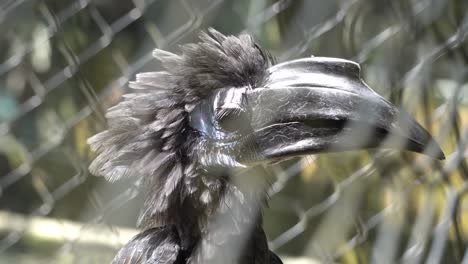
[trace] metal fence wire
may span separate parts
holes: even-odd
[[[137,72],[158,70],[161,66],[150,56],[154,47],[177,52],[177,45],[196,41],[200,31],[212,27],[226,34],[249,33],[280,61],[313,55],[345,58],[361,63],[363,77],[373,89],[416,118],[440,143],[447,157],[445,161],[435,161],[418,154],[372,150],[316,155],[272,165],[276,178],[269,192],[269,206],[263,210],[265,228],[271,248],[289,263],[468,263],[468,168],[467,164],[468,114],[468,2],[463,0],[332,0],[328,1],[310,0],[119,0],[2,0],[0,7],[0,263],[109,263],[118,249],[136,232],[134,226],[143,199],[133,181],[111,183],[89,174],[88,166],[95,154],[89,150],[86,139],[105,128],[104,110],[118,102]]]

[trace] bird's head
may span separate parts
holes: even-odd
[[[159,50],[154,52],[155,57],[161,61],[166,71],[138,74],[135,82],[130,83],[135,93],[125,95],[123,101],[110,109],[107,114],[109,128],[88,141],[99,154],[90,167],[91,173],[104,176],[111,181],[128,176],[143,177],[151,189],[144,209],[143,218],[158,217],[171,222],[170,208],[177,208],[188,199],[196,200],[201,206],[213,203],[226,187],[222,184],[231,179],[221,172],[226,169],[249,167],[259,163],[279,161],[292,157],[328,151],[339,151],[382,147],[408,150],[427,154],[435,158],[443,159],[444,155],[427,131],[419,125],[416,121],[370,89],[361,79],[359,64],[342,59],[310,57],[274,65],[268,53],[262,49],[247,35],[237,37],[223,35],[213,30],[201,35],[201,42],[182,46],[182,56]]]

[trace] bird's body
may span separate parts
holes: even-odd
[[[146,192],[146,199],[138,222],[143,231],[120,250],[113,263],[117,264],[158,263],[217,263],[276,264],[282,261],[268,249],[267,240],[261,224],[261,209],[266,203],[266,193],[271,177],[264,168],[265,164],[296,156],[325,151],[338,151],[379,146],[390,133],[405,139],[404,148],[421,153],[432,139],[429,134],[407,115],[403,115],[391,104],[376,94],[361,81],[358,64],[349,61],[330,58],[309,58],[288,62],[273,66],[273,59],[247,35],[225,36],[211,29],[207,34],[201,34],[201,42],[182,46],[182,56],[158,50],[154,54],[162,63],[166,70],[161,72],[140,73],[130,86],[135,92],[125,96],[123,101],[110,109],[107,114],[109,128],[90,139],[89,143],[99,154],[90,167],[91,173],[105,177],[110,181],[131,177],[141,182]],[[352,140],[355,124],[370,131],[371,140]],[[408,131],[400,128],[396,120],[401,117],[411,126]],[[436,149],[435,156],[442,157],[440,149]]]

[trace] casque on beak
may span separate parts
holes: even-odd
[[[251,125],[254,137],[260,156],[266,159],[281,159],[293,156],[303,155],[329,151],[340,151],[380,147],[405,150],[422,153],[438,159],[445,159],[444,154],[438,145],[427,131],[405,112],[399,110],[392,104],[369,88],[360,77],[360,68],[358,64],[347,60],[332,58],[311,57],[287,62],[273,66],[269,70],[270,75],[264,87],[257,88],[250,90],[246,93],[246,99],[251,110]]]

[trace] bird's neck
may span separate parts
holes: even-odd
[[[266,246],[266,240],[264,236],[257,236],[264,233],[261,227],[261,215],[260,210],[266,201],[266,190],[269,186],[267,182],[268,178],[265,171],[262,167],[258,167],[243,171],[221,175],[208,173],[197,175],[195,182],[186,179],[191,175],[185,175],[184,187],[180,191],[190,193],[181,202],[177,210],[172,210],[167,218],[170,222],[160,224],[172,224],[176,226],[179,234],[181,247],[186,250],[191,251],[195,249],[195,257],[203,259],[205,254],[203,249],[226,248],[229,243],[241,250],[240,245],[247,243],[253,243],[252,239],[262,238],[258,243]],[[230,252],[225,252],[221,255],[226,256]]]

